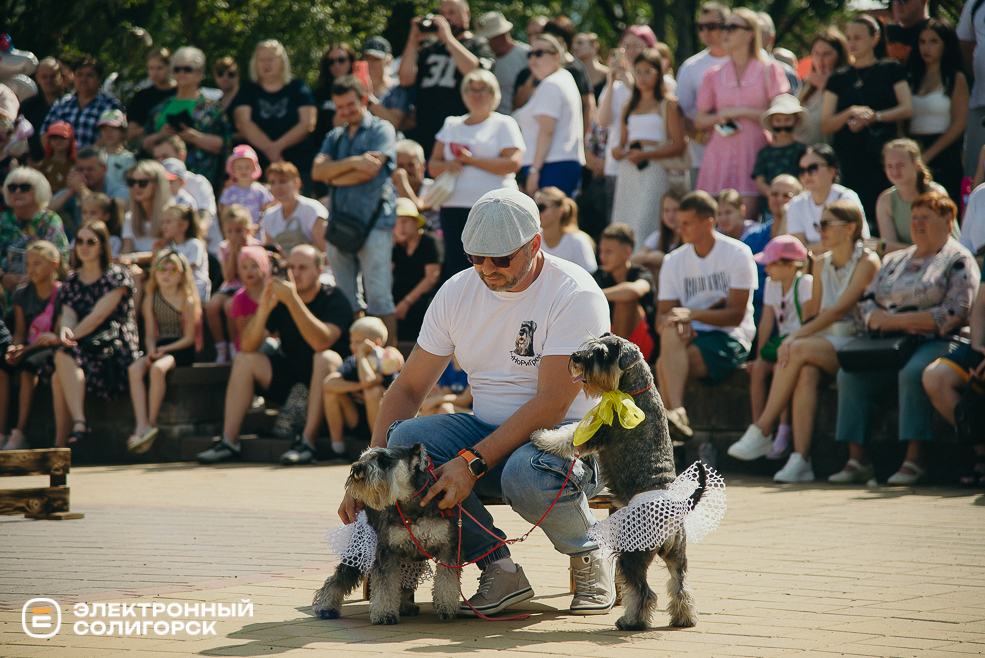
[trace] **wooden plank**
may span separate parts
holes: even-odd
[[[48,520],[63,520],[80,519],[84,518],[84,514],[77,512],[55,512],[50,514],[24,514],[25,518]]]
[[[0,477],[9,476],[52,475],[61,476],[65,475],[70,471],[71,459],[71,450],[67,448],[13,450],[0,452]]]
[[[0,515],[23,514],[50,514],[69,511],[69,499],[70,489],[66,487],[47,487],[47,488],[0,490]]]

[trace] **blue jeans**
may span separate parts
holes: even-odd
[[[899,429],[899,441],[929,441],[933,439],[932,424],[934,409],[922,384],[922,373],[929,364],[956,349],[958,344],[945,340],[932,340],[921,344],[907,363],[900,371],[887,370],[866,372],[847,372],[840,370],[838,374],[838,410],[836,426],[836,441],[866,444],[868,429],[868,422],[872,409],[880,406],[885,392],[893,390],[894,384],[898,384]]]
[[[478,496],[501,498],[528,522],[536,523],[550,507],[571,465],[570,461],[535,449],[532,444],[526,443],[515,451],[506,461],[497,465],[478,480],[469,496],[462,503],[464,509],[497,536],[492,536],[463,514],[462,545],[462,558],[467,561],[476,559],[493,549],[506,535],[493,525],[492,516],[479,501]],[[540,526],[559,552],[573,556],[588,554],[598,546],[587,538],[587,530],[597,522],[586,501],[604,488],[595,459],[577,461],[562,495]],[[416,443],[423,443],[433,463],[438,466],[456,457],[460,449],[473,447],[498,427],[483,422],[469,414],[423,416],[395,423],[389,428],[388,445],[408,447]],[[480,568],[510,555],[509,546],[503,545],[476,562]]]
[[[365,309],[369,315],[379,316],[393,314],[395,310],[391,287],[392,279],[392,228],[374,228],[370,233],[362,249],[355,254],[340,250],[328,242],[326,249],[326,256],[331,267],[338,287],[348,300],[354,311]]]

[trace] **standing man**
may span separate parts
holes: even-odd
[[[692,167],[690,181],[692,188],[696,182],[706,145],[710,139],[710,132],[697,130],[693,124],[696,114],[697,95],[706,72],[714,66],[725,63],[729,60],[722,45],[722,27],[730,16],[730,10],[724,5],[718,2],[710,2],[702,5],[698,21],[696,26],[701,40],[707,47],[703,50],[685,61],[678,70],[676,95],[685,119],[685,127],[690,138],[689,151]]]
[[[747,359],[756,330],[753,318],[752,292],[758,288],[757,272],[752,252],[748,246],[715,230],[716,201],[704,191],[694,191],[682,197],[677,216],[683,245],[666,256],[659,275],[657,332],[660,337],[660,354],[656,366],[659,391],[665,403],[669,429],[677,440],[685,440],[693,435],[683,404],[685,386],[690,378],[701,378],[715,385]]]
[[[527,67],[527,54],[531,49],[529,45],[515,41],[511,35],[513,24],[506,20],[501,12],[488,12],[477,20],[475,33],[477,37],[486,38],[497,59],[493,71],[499,83],[502,99],[495,111],[509,115],[513,109],[514,86],[518,73]]]
[[[41,143],[41,132],[39,128],[44,122],[51,107],[65,93],[63,73],[63,64],[53,57],[46,57],[40,61],[35,77],[39,88],[38,93],[27,99],[21,104],[20,111],[33,126],[38,128],[28,140],[30,151],[30,158],[33,164],[39,164],[44,158],[44,149]]]
[[[357,77],[348,74],[335,80],[332,90],[332,99],[336,106],[336,116],[346,124],[329,132],[312,167],[312,179],[332,186],[329,214],[343,213],[357,219],[371,229],[365,243],[357,253],[349,253],[328,242],[326,253],[338,286],[356,311],[364,310],[370,315],[377,316],[386,324],[391,343],[397,334],[396,318],[391,286],[392,229],[396,222],[396,203],[390,178],[395,168],[395,131],[392,124],[369,113],[367,92]]]
[[[95,143],[99,138],[98,120],[104,111],[115,110],[123,111],[123,107],[117,99],[100,91],[104,76],[104,69],[101,61],[90,56],[84,56],[76,64],[74,70],[74,82],[75,92],[59,99],[52,105],[39,132],[45,135],[49,126],[56,121],[66,121],[72,125],[75,131],[77,147],[80,150]]]
[[[887,25],[887,56],[900,61],[905,67],[911,55],[919,57],[919,36],[930,19],[928,7],[928,0],[891,0],[890,5],[893,17],[893,22]],[[975,0],[970,0],[967,4],[975,4]]]
[[[460,89],[463,76],[479,66],[491,71],[495,62],[495,56],[486,39],[478,37],[469,32],[470,11],[467,0],[443,0],[439,7],[439,15],[434,16],[431,27],[421,31],[422,16],[412,19],[410,32],[399,69],[400,84],[406,87],[417,86],[417,140],[429,155],[432,150],[435,136],[448,116],[458,116],[468,114]],[[437,39],[424,42],[429,32],[436,34]]]
[[[437,498],[443,510],[460,503],[478,521],[504,539],[476,495],[500,497],[529,522],[537,522],[555,499],[572,462],[537,450],[528,440],[533,431],[581,419],[592,405],[568,373],[568,359],[590,335],[599,336],[609,327],[606,301],[597,285],[582,267],[543,253],[537,205],[520,191],[500,189],[484,194],[472,209],[461,237],[474,267],[456,274],[439,290],[426,315],[417,345],[383,400],[371,442],[372,447],[425,445],[439,478],[421,503]],[[603,487],[594,460],[577,459],[563,494],[540,526],[558,551],[569,556],[577,589],[570,609],[576,614],[605,614],[615,601],[611,564],[585,534],[596,521],[586,501]],[[467,519],[462,528],[462,558],[476,562],[482,571],[478,593],[468,600],[478,611],[489,615],[534,596],[522,569],[512,561],[508,547]],[[468,374],[474,398],[474,413],[414,417],[453,355]],[[345,496],[338,512],[345,523],[353,522],[362,503]],[[462,614],[474,614],[463,604]]]

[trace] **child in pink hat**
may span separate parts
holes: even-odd
[[[247,245],[241,248],[238,261],[240,277],[244,285],[232,296],[232,305],[229,316],[234,326],[230,327],[230,333],[234,334],[234,344],[230,356],[230,361],[234,358],[240,347],[240,333],[257,310],[264,286],[271,273],[271,266],[267,252],[262,246]]]
[[[247,145],[240,145],[235,148],[226,162],[226,172],[234,183],[225,189],[220,198],[220,216],[229,205],[240,204],[249,209],[255,223],[259,223],[261,212],[274,203],[274,198],[268,189],[257,181],[262,174],[257,155],[253,148]]]

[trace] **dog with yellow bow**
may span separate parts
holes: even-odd
[[[570,356],[568,367],[574,382],[580,382],[587,397],[601,397],[600,402],[578,424],[534,432],[530,438],[537,449],[571,459],[595,454],[607,487],[613,495],[618,510],[588,531],[603,549],[617,553],[616,574],[626,612],[615,624],[621,630],[640,630],[648,628],[657,604],[657,596],[647,584],[647,570],[656,555],[663,559],[670,573],[668,610],[672,626],[689,627],[697,624],[697,611],[689,583],[686,550],[688,534],[701,537],[718,525],[725,508],[724,484],[721,477],[699,461],[678,478],[664,407],[651,371],[637,345],[609,333],[588,340],[582,349]]]

